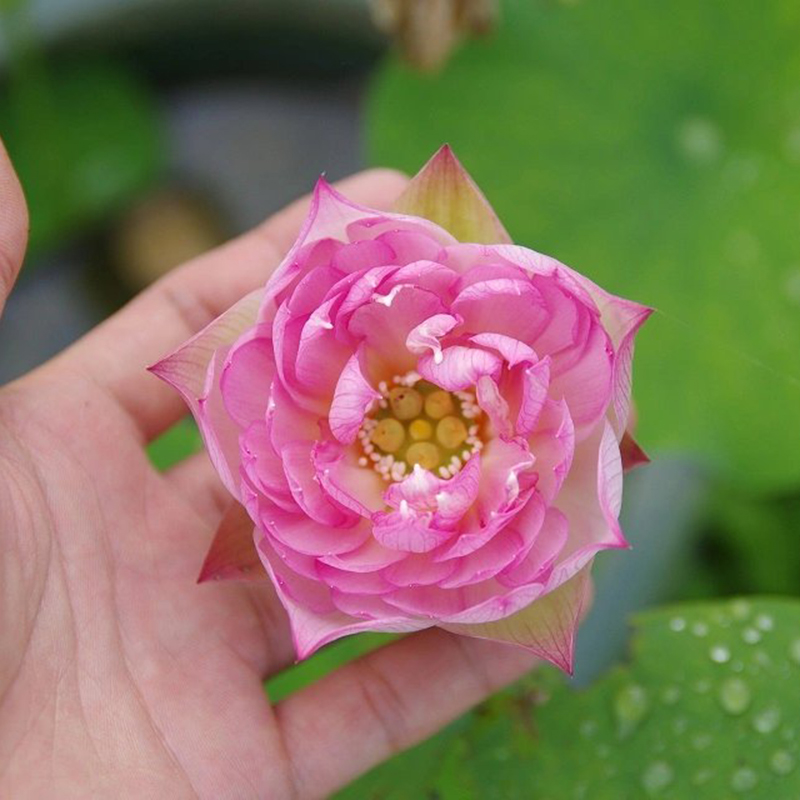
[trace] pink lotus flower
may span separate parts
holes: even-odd
[[[244,577],[260,557],[289,616],[299,659],[341,636],[366,630],[404,632],[438,626],[451,632],[520,645],[571,671],[574,633],[587,594],[592,560],[600,549],[627,547],[619,526],[623,465],[620,446],[633,461],[644,456],[627,433],[634,336],[651,309],[611,295],[555,259],[513,244],[484,197],[446,146],[426,165],[397,204],[397,213],[383,213],[351,203],[320,179],[300,237],[262,290],[247,296],[152,370],[181,392],[195,416],[221,480],[250,517],[246,542],[235,513],[223,522],[201,577]]]

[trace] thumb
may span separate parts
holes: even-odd
[[[0,315],[21,267],[26,247],[28,231],[28,215],[23,192],[2,142],[0,140]]]

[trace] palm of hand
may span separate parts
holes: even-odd
[[[200,563],[222,513],[222,490],[204,455],[195,456],[162,476],[148,464],[144,444],[179,419],[185,410],[175,395],[143,369],[264,280],[292,239],[305,211],[303,202],[279,214],[257,230],[172,273],[52,362],[0,392],[0,797],[322,798],[367,768],[420,739],[532,665],[529,653],[429,630],[388,645],[271,707],[264,694],[262,679],[292,663],[293,652],[286,619],[267,583],[195,585]],[[24,245],[24,205],[0,147],[0,307],[18,269]],[[348,192],[365,203],[380,206],[395,197],[403,181],[392,173],[366,173],[352,180]]]
[[[180,490],[185,475],[160,476],[153,470],[124,416],[82,380],[64,375],[50,387],[33,384],[3,398],[2,415],[20,430],[26,444],[5,437],[0,483],[13,489],[12,503],[3,503],[2,530],[17,531],[16,551],[10,563],[42,575],[26,598],[27,614],[36,616],[29,643],[20,653],[3,711],[26,705],[15,725],[0,725],[0,754],[10,758],[5,776],[10,786],[45,795],[52,783],[75,787],[79,794],[89,787],[100,797],[258,796],[257,787],[269,786],[276,797],[291,796],[292,779],[273,711],[263,697],[262,675],[286,665],[291,658],[284,618],[265,585],[195,585],[198,565],[217,513],[212,503],[194,502]],[[32,775],[26,772],[31,758],[43,766]]]

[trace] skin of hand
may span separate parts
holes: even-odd
[[[324,798],[372,766],[429,735],[480,700],[530,669],[536,659],[525,651],[431,629],[396,640],[272,706],[264,692],[263,679],[289,666],[294,659],[286,617],[268,583],[195,583],[202,560],[228,500],[205,454],[195,455],[162,475],[151,467],[144,446],[185,415],[181,399],[144,369],[249,291],[263,284],[295,237],[308,203],[306,198],[274,216],[253,231],[171,272],[55,359],[0,390],[0,798],[32,798]],[[28,229],[24,198],[4,149],[0,146],[0,313],[22,263]],[[407,179],[393,172],[374,169],[342,182],[342,192],[362,204],[386,209],[401,191]]]

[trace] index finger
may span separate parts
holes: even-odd
[[[272,217],[256,229],[177,268],[141,294],[72,347],[64,356],[110,394],[131,418],[145,440],[149,440],[176,422],[185,412],[184,404],[172,389],[146,373],[145,368],[201,329],[243,296],[264,284],[293,242],[306,215],[310,199],[308,195]],[[338,185],[341,192],[359,203],[381,209],[388,208],[405,187],[407,179],[399,173],[389,170],[369,170],[345,180]]]

